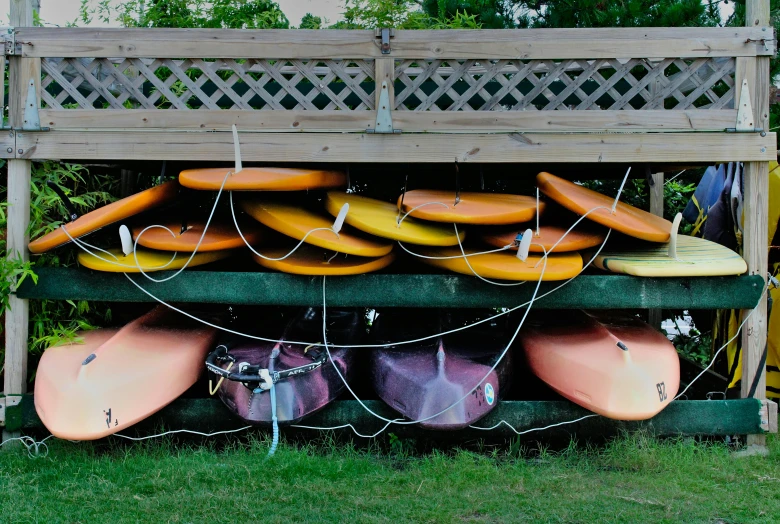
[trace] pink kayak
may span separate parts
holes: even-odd
[[[51,433],[59,438],[75,440],[93,440],[118,432],[150,416],[177,398],[194,384],[203,370],[203,362],[215,339],[216,329],[184,322],[185,318],[161,306],[119,329],[104,329],[80,333],[83,342],[49,348],[44,352],[37,371],[34,393],[34,403],[40,419]]]
[[[572,312],[564,317],[560,314],[546,322],[532,323],[520,333],[520,341],[525,351],[529,367],[541,379],[560,394],[575,403],[606,417],[619,420],[641,420],[651,418],[665,408],[677,394],[680,380],[679,358],[675,348],[664,335],[637,318],[596,317],[584,312]]]

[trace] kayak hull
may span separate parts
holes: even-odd
[[[673,400],[679,388],[680,378],[679,358],[675,349],[665,336],[637,318],[597,318],[583,312],[568,315],[569,322],[562,324],[559,317],[541,325],[532,325],[521,333],[520,338],[529,366],[536,375],[561,395],[575,403],[605,417],[620,420],[643,420],[651,418],[661,411]],[[623,350],[618,345],[618,341],[629,349]]]
[[[53,435],[59,438],[74,440],[94,440],[116,433],[150,416],[177,398],[194,384],[202,371],[205,356],[215,340],[215,329],[174,323],[182,321],[165,308],[159,307],[119,330],[106,329],[80,333],[83,342],[49,348],[43,354],[37,372],[34,391],[34,402],[39,418]],[[84,364],[91,355],[96,355],[88,363]]]
[[[345,390],[344,379],[348,382],[352,379],[356,350],[348,348],[330,348],[331,357],[320,367],[312,371],[280,380],[275,386],[277,420],[280,425],[294,424],[325,407]],[[270,369],[271,354],[275,350],[280,351],[273,364],[273,370],[280,371],[310,364],[314,361],[303,345],[288,344],[284,340],[305,340],[308,334],[316,331],[307,327],[321,326],[321,315],[310,309],[308,314],[295,318],[287,327],[281,341],[276,343],[256,341],[233,348],[228,353],[236,360],[232,371],[239,371],[244,364]],[[265,426],[272,424],[272,406],[269,392],[258,389],[256,384],[248,384],[224,379],[218,389],[218,396],[230,411],[250,424]],[[329,320],[334,314],[339,316],[337,329],[339,334],[335,336],[341,344],[359,344],[365,329],[363,318],[356,312],[344,312],[334,311],[329,313]],[[229,364],[224,362],[223,369],[227,369]]]
[[[486,337],[480,345],[467,335],[460,336],[456,334],[435,339],[434,345],[428,342],[421,346],[408,345],[378,348],[372,351],[371,372],[375,390],[381,399],[411,421],[421,420],[418,426],[425,429],[451,431],[466,428],[492,411],[510,386],[511,351],[507,351],[494,370],[490,370],[507,344],[500,337]],[[402,330],[388,330],[397,333]]]

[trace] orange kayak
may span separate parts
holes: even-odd
[[[234,190],[243,191],[292,191],[329,188],[338,188],[346,185],[346,174],[338,171],[307,169],[264,167],[262,168],[245,168],[240,172],[229,175],[224,187],[226,191]],[[183,186],[199,190],[219,190],[227,174],[233,168],[207,168],[182,171],[179,176],[179,182]]]
[[[148,226],[139,226],[132,229],[133,240],[138,240],[138,244],[151,249],[165,251],[193,252],[199,241],[201,242],[197,252],[204,252],[240,248],[245,246],[245,242],[241,237],[232,221],[223,221],[213,220],[209,226],[204,237],[205,220],[188,222],[186,231],[181,232],[181,222],[168,220],[160,224],[171,230],[176,236],[172,236],[170,232],[161,228],[152,228],[145,231],[139,240],[138,235]],[[255,223],[239,221],[242,233],[247,242],[254,246],[263,238],[261,227]]]
[[[120,431],[150,416],[177,398],[195,383],[202,371],[205,357],[217,337],[215,329],[187,322],[183,317],[161,306],[118,330],[106,329],[80,333],[83,342],[49,348],[43,354],[36,375],[34,394],[35,407],[39,417],[52,434],[59,438],[75,440],[94,440]]]
[[[542,192],[559,204],[582,216],[593,208],[602,207],[607,209],[598,209],[588,214],[587,218],[600,224],[636,238],[654,242],[669,242],[672,223],[662,218],[624,203],[618,202],[615,213],[611,212],[614,198],[586,188],[569,181],[543,171],[537,175],[537,185]]]
[[[502,225],[530,221],[536,216],[536,199],[529,196],[495,193],[463,192],[459,194],[459,202],[455,204],[456,192],[440,190],[412,190],[399,197],[398,204],[403,203],[403,211],[413,217],[436,222],[494,225]],[[544,208],[544,203],[540,202],[540,214]]]
[[[280,202],[246,200],[241,202],[241,208],[249,215],[266,226],[280,233],[300,241],[305,239],[306,243],[329,250],[352,255],[370,257],[377,257],[386,255],[392,251],[393,243],[384,239],[365,234],[347,225],[343,226],[338,236],[331,231],[323,230],[333,226],[333,218],[323,213]]]
[[[390,265],[396,257],[393,252],[380,257],[367,257],[347,255],[303,244],[293,254],[283,260],[268,260],[253,254],[254,261],[267,268],[291,274],[325,276],[339,276],[363,274],[380,270]],[[267,258],[277,259],[286,256],[296,244],[290,244],[284,247],[264,249],[260,251]]]
[[[135,215],[147,210],[171,201],[177,196],[179,188],[177,181],[171,181],[117,201],[92,211],[33,241],[28,244],[28,249],[33,253],[39,254],[68,243],[70,239],[62,228],[66,228],[71,237],[78,238],[111,224]]]
[[[463,257],[459,247],[452,248],[414,248],[415,253],[429,257],[454,257],[452,258],[418,258],[421,262],[463,274],[473,276],[475,272],[483,278],[515,281],[538,280],[544,269],[542,280],[547,281],[563,280],[577,276],[582,270],[583,262],[579,253],[552,254],[547,258],[546,269],[540,255],[530,255],[524,262],[516,257],[516,251],[508,250],[504,252],[482,254],[468,257],[468,265]],[[465,249],[465,254],[478,252],[473,249]]]
[[[637,318],[598,318],[581,311],[563,316],[559,315],[541,324],[530,323],[520,334],[520,341],[525,351],[530,369],[558,393],[575,403],[606,417],[619,420],[643,420],[653,417],[670,403],[678,391],[680,379],[679,359],[675,348],[663,334]]]
[[[500,229],[489,230],[482,233],[481,237],[484,242],[495,247],[502,247],[513,244],[517,236],[529,228],[535,233],[529,251],[534,252],[541,252],[548,251],[555,246],[555,253],[583,250],[600,245],[605,240],[605,232],[602,231],[583,221],[574,229],[556,246],[570,226],[566,227],[558,225],[540,225],[538,236],[532,224],[521,224]]]

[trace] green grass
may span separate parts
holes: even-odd
[[[266,460],[268,441],[251,438],[240,441],[209,441],[208,445],[166,441],[130,445],[116,441],[106,444],[75,444],[52,440],[47,458],[29,459],[23,448],[0,452],[0,522],[249,522],[351,521],[356,522],[499,522],[522,521],[571,522],[773,522],[780,521],[780,439],[769,439],[770,456],[738,458],[723,444],[698,442],[692,439],[657,440],[638,434],[617,439],[599,448],[573,446],[560,452],[538,451],[530,453],[517,445],[479,452],[433,450],[417,456],[407,452],[410,446],[391,438],[389,450],[363,449],[331,440],[308,446],[283,443],[275,456]]]

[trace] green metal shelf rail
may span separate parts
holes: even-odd
[[[631,422],[617,421],[598,416],[585,419],[579,422],[540,432],[529,433],[527,438],[582,436],[603,436],[614,435],[621,431],[644,430],[656,435],[708,435],[717,436],[766,433],[767,425],[762,414],[762,401],[755,399],[691,401],[675,401],[651,420]],[[168,430],[186,429],[203,432],[212,432],[245,427],[246,423],[231,414],[216,398],[200,399],[179,399],[131,429],[139,434],[148,434],[162,427]],[[503,401],[489,414],[475,425],[482,427],[490,427],[504,420],[520,431],[577,419],[590,414],[587,410],[566,401]],[[336,401],[329,407],[302,422],[307,426],[330,427],[351,423],[363,434],[373,434],[385,424],[367,413],[356,401]],[[446,439],[512,437],[516,434],[503,424],[491,432],[470,429],[453,432],[433,432],[409,426],[394,425],[389,431],[402,436],[442,437]],[[42,430],[43,426],[35,411],[32,395],[24,395],[19,405],[7,408],[6,430]],[[399,415],[381,401],[364,401],[370,409],[388,418],[395,418]]]
[[[535,302],[533,307],[549,309],[583,308],[588,309],[664,308],[701,309],[725,308],[736,309],[750,309],[756,306],[762,293],[763,279],[759,276],[696,278],[642,278],[619,275],[582,275],[559,290]],[[343,307],[511,307],[525,303],[531,298],[535,283],[509,288],[487,285],[472,277],[456,275],[426,274],[367,274],[348,277],[332,277],[327,280],[326,292],[329,305]],[[183,302],[301,306],[322,304],[322,278],[265,272],[186,271],[173,280],[157,284],[137,274],[130,277],[145,289],[166,302]],[[37,285],[27,278],[15,293],[20,298],[90,300],[121,302],[150,302],[155,301],[136,287],[122,274],[100,273],[81,269],[41,268],[36,270],[39,276]],[[543,282],[539,296],[559,286],[562,282]]]

